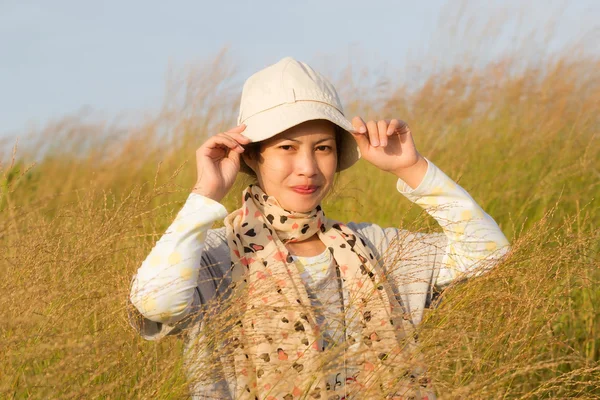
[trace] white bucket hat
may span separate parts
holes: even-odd
[[[242,91],[238,124],[245,124],[247,128],[241,133],[254,142],[265,140],[305,121],[321,119],[327,120],[335,124],[344,131],[341,136],[338,166],[338,172],[351,166],[361,157],[355,140],[350,131],[354,131],[353,124],[344,116],[342,106],[334,86],[324,77],[309,66],[290,57],[286,57],[276,63],[254,74],[246,80]],[[252,171],[242,160],[241,171],[248,173]]]

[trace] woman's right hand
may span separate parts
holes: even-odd
[[[219,202],[227,193],[233,184],[240,169],[241,155],[244,151],[243,145],[250,144],[251,140],[240,133],[247,127],[243,124],[209,138],[196,152],[197,181],[194,187],[193,192],[212,199]]]

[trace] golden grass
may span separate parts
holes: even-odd
[[[360,99],[347,99],[351,113],[401,117],[411,124],[419,150],[456,181],[498,222],[513,246],[505,262],[487,275],[446,290],[438,307],[428,311],[419,333],[423,352],[442,398],[528,398],[600,398],[599,234],[600,218],[600,60],[593,58],[563,56],[514,72],[508,59],[479,70],[456,68],[430,77],[417,91],[400,86],[376,109],[361,105]],[[225,59],[219,58],[212,66],[173,86],[163,112],[132,130],[88,122],[70,117],[39,132],[32,142],[2,163],[0,206],[0,321],[0,397],[10,398],[186,398],[187,388],[181,365],[181,341],[173,337],[157,343],[142,341],[129,326],[125,312],[131,276],[181,207],[195,180],[194,151],[206,136],[235,124],[236,98],[229,85],[231,75]],[[382,225],[439,230],[435,223],[395,192],[394,179],[363,162],[340,176],[324,207],[330,217],[346,221],[370,221]],[[239,181],[224,202],[233,211],[244,181]]]

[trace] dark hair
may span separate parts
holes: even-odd
[[[258,142],[253,142],[245,146],[245,150],[244,152],[247,156],[249,158],[253,160],[258,160],[261,152],[264,141],[260,141]],[[340,159],[341,155],[342,147],[342,135],[344,132],[344,130],[336,124],[332,123],[335,128],[335,134],[336,148],[338,167],[339,168]],[[249,168],[252,177],[256,179],[256,174]],[[243,160],[240,162],[244,162]]]

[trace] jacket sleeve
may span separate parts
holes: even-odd
[[[414,189],[410,188],[405,182],[399,179],[397,183],[397,190],[409,200],[421,207],[436,220],[443,230],[443,234],[433,234],[427,238],[424,250],[433,262],[436,275],[433,281],[436,286],[443,287],[456,280],[480,275],[488,271],[501,260],[510,248],[509,242],[493,218],[484,211],[467,192],[430,161],[426,159],[428,163],[428,169],[420,185]]]
[[[438,222],[442,229],[442,233],[414,232],[393,227],[383,228],[371,223],[349,224],[368,241],[399,288],[422,291],[429,290],[435,285],[439,290],[454,281],[482,274],[494,267],[510,249],[508,241],[492,217],[485,213],[467,192],[444,173],[432,162],[426,158],[429,167],[422,181],[417,188],[412,189],[402,180],[397,180],[397,190],[410,201],[418,205]]]
[[[226,209],[219,203],[195,193],[191,193],[176,218],[152,249],[133,277],[129,299],[136,310],[130,310],[130,319],[134,325],[132,313],[139,312],[144,319],[156,323],[155,329],[160,331],[163,324],[172,326],[188,315],[196,303],[200,303],[200,295],[197,290],[201,260],[207,233],[215,221],[223,219],[227,214]],[[154,339],[152,332],[147,332],[146,337]]]
[[[412,202],[418,205],[436,220],[442,228],[442,233],[415,232],[394,227],[384,228],[372,223],[350,223],[349,226],[357,231],[370,245],[379,259],[398,299],[415,324],[421,321],[424,309],[431,300],[434,288],[442,289],[452,282],[485,273],[498,263],[509,250],[509,243],[493,218],[486,214],[467,192],[452,180],[428,159],[427,172],[419,186],[413,190],[402,180],[397,181],[397,190]]]

